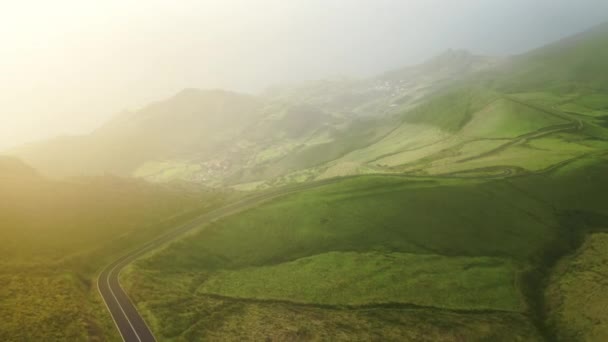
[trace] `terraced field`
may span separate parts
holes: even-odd
[[[475,103],[461,113],[460,129],[451,121],[442,122],[439,118],[442,108],[444,116],[454,116],[453,107],[465,106],[453,97],[464,93],[458,89],[454,94],[449,93],[443,98],[432,100],[432,104],[406,115],[404,122],[381,139],[370,145],[353,151],[336,160],[307,169],[297,171],[270,181],[260,182],[252,189],[292,183],[352,175],[373,174],[406,174],[416,176],[434,175],[445,176],[498,178],[544,171],[575,159],[603,151],[608,147],[606,132],[595,119],[561,111],[538,94],[500,95],[492,92],[484,95],[470,95]]]

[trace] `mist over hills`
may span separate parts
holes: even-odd
[[[277,159],[293,152],[306,156],[315,155],[313,145],[324,145],[354,134],[350,128],[354,126],[362,128],[361,121],[369,121],[366,125],[375,126],[398,106],[411,105],[426,95],[471,72],[489,67],[494,59],[474,56],[467,52],[451,50],[421,65],[388,72],[375,78],[364,80],[337,80],[319,81],[286,87],[277,87],[258,97],[226,91],[187,89],[166,100],[154,103],[135,112],[123,113],[87,136],[63,137],[18,148],[12,152],[52,177],[60,177],[83,174],[115,173],[121,175],[142,175],[137,169],[147,163],[161,163],[168,160],[185,162],[191,168],[211,174],[227,171],[236,162],[239,166],[257,164],[260,160]],[[280,175],[295,168],[290,167],[289,159],[303,159],[296,156],[284,161],[275,160],[273,167],[264,167],[261,177]],[[329,160],[353,149],[349,143],[323,158],[304,163],[302,167],[308,167]],[[185,177],[189,180],[207,181],[207,177],[199,174]],[[384,134],[389,129],[383,126],[378,133],[361,132],[373,139],[376,134]],[[372,141],[363,137],[360,146]],[[145,178],[155,178],[144,169]],[[253,160],[246,160],[252,153],[257,154]],[[232,157],[217,159],[228,154]],[[255,175],[245,179],[256,179]]]
[[[505,91],[515,90],[520,91],[525,91],[537,89],[550,90],[558,92],[567,92],[572,91],[577,87],[583,87],[587,89],[605,91],[608,87],[608,77],[605,72],[606,64],[608,57],[608,23],[604,23],[582,33],[577,34],[546,46],[512,58],[509,63],[503,70],[501,89]]]
[[[513,57],[480,56],[463,50],[449,50],[419,65],[396,69],[365,79],[339,78],[276,86],[257,96],[224,90],[187,89],[135,111],[124,111],[88,135],[63,137],[21,146],[0,157],[0,260],[0,341],[135,341],[160,340],[177,341],[222,340],[569,341],[608,340],[608,127],[608,24]]]
[[[541,90],[552,95],[573,98],[605,91],[608,78],[604,72],[608,58],[608,29],[604,25],[516,57],[506,58],[478,56],[462,50],[450,50],[420,65],[389,71],[376,77],[360,80],[347,79],[325,80],[272,88],[259,97],[220,90],[185,89],[172,97],[152,104],[137,111],[123,113],[88,136],[64,137],[20,147],[11,152],[45,174],[56,177],[110,173],[156,181],[183,180],[217,186],[262,182],[269,184],[309,180],[336,175],[411,171],[417,168],[401,166],[429,156],[424,154],[387,163],[375,162],[402,152],[414,133],[427,138],[417,141],[431,143],[449,138],[462,144],[462,129],[471,122],[498,122],[520,110],[510,104],[500,104],[504,96]],[[479,111],[493,112],[488,106],[499,100],[499,114],[475,115]],[[498,135],[485,134],[493,138],[509,138],[499,133],[501,126],[485,127]],[[445,144],[441,150],[427,152],[434,153],[454,146]],[[531,130],[543,128],[541,123]],[[532,133],[523,129],[520,134]],[[357,155],[368,155],[362,160]]]

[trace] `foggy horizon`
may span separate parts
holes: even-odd
[[[152,102],[167,98],[186,88],[219,89],[256,94],[270,86],[341,77],[366,78],[395,68],[418,64],[449,49],[463,49],[477,55],[504,56],[519,54],[588,29],[607,20],[608,3],[592,0],[574,4],[569,1],[539,1],[533,4],[520,0],[507,3],[466,0],[446,4],[440,1],[319,1],[283,2],[275,0],[256,2],[234,0],[229,2],[211,1],[185,1],[176,6],[169,2],[155,1],[143,4],[114,2],[92,5],[69,0],[38,6],[32,13],[27,2],[7,6],[0,16],[1,37],[5,43],[0,47],[4,59],[0,71],[6,77],[0,103],[3,109],[0,133],[0,152],[26,143],[68,134],[86,134],[124,110],[136,110]]]
[[[10,341],[465,341],[608,341],[608,0],[164,0],[46,1],[24,0],[0,5],[0,109],[0,250],[0,341]]]

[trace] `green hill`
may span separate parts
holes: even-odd
[[[258,119],[262,104],[256,99],[250,96],[222,91],[185,90],[167,100],[152,104],[134,113],[124,113],[89,135],[77,137],[65,137],[46,142],[27,145],[12,152],[46,174],[53,176],[86,175],[97,175],[107,173],[122,175],[129,175],[143,163],[152,160],[162,160],[170,158],[178,158],[187,160],[193,156],[209,154],[213,152]]]
[[[61,341],[114,340],[118,338],[115,327],[98,295],[95,284],[98,270],[118,256],[218,203],[223,199],[220,195],[192,190],[187,191],[165,186],[153,186],[140,181],[104,177],[66,181],[51,181],[31,173],[32,169],[13,159],[0,158],[0,341],[31,341],[54,340]]]
[[[168,99],[120,115],[89,135],[61,138],[21,147],[11,152],[33,168],[12,157],[0,157],[0,331],[0,340],[82,340],[115,339],[113,326],[95,292],[93,280],[98,269],[122,253],[200,213],[241,195],[226,188],[250,191],[333,178],[306,191],[296,192],[212,223],[133,264],[120,279],[158,337],[167,340],[453,340],[523,341],[598,338],[605,336],[603,267],[605,236],[608,226],[608,82],[608,26],[604,25],[564,40],[509,59],[483,57],[452,50],[420,65],[391,71],[370,79],[321,81],[272,89],[260,97],[223,91],[185,90]]]
[[[164,322],[153,328],[166,339],[206,339],[220,331],[229,339],[266,330],[261,315],[278,315],[286,309],[298,313],[292,318],[283,318],[282,326],[273,326],[271,333],[306,332],[314,339],[339,330],[354,339],[361,323],[350,316],[340,326],[335,322],[352,310],[374,310],[375,316],[362,319],[372,324],[379,339],[388,338],[394,329],[405,329],[419,338],[428,333],[439,333],[442,340],[456,337],[460,319],[472,319],[466,325],[478,326],[478,331],[465,336],[474,340],[486,338],[509,340],[518,336],[526,340],[535,339],[534,329],[549,335],[543,323],[546,313],[542,308],[543,286],[537,275],[548,274],[556,260],[578,246],[587,233],[608,228],[608,212],[606,206],[608,160],[605,156],[587,158],[560,170],[506,180],[493,181],[375,176],[351,178],[279,199],[215,223],[136,264],[125,279],[129,289],[150,322]],[[438,311],[433,329],[407,320],[408,316]],[[233,322],[230,331],[193,313],[214,310],[213,322]],[[309,330],[308,323],[317,316],[329,317],[319,330]],[[399,323],[386,319],[395,310],[399,310],[405,322]],[[481,314],[494,318],[487,331],[481,327],[488,323],[478,319]],[[498,336],[491,334],[508,326],[512,331]],[[441,317],[455,309],[455,318]],[[299,310],[300,305],[312,305],[309,310]],[[441,333],[439,326],[450,327]]]
[[[43,173],[55,176],[110,173],[133,176],[156,182],[182,180],[213,186],[237,185],[242,188],[258,188],[345,175],[373,173],[446,174],[497,176],[539,171],[603,148],[608,134],[605,129],[608,116],[608,98],[605,78],[608,31],[605,25],[513,58],[495,58],[476,56],[463,51],[449,51],[420,65],[391,71],[377,77],[361,80],[315,81],[296,86],[275,88],[258,97],[222,91],[185,90],[170,99],[153,104],[133,113],[124,113],[90,135],[79,137],[66,137],[17,149],[14,153]],[[496,171],[496,164],[511,171]]]
[[[241,339],[250,336],[275,339],[398,339],[406,336],[412,340],[563,340],[603,336],[606,325],[601,307],[603,283],[593,286],[596,276],[582,277],[590,272],[601,272],[602,246],[596,239],[608,230],[608,211],[605,205],[608,188],[608,127],[605,120],[605,44],[608,32],[603,26],[501,63],[477,73],[466,72],[428,93],[401,103],[389,96],[380,101],[383,112],[343,136],[335,134],[315,147],[295,148],[263,166],[270,171],[282,162],[289,164],[276,174],[237,179],[252,181],[239,188],[252,189],[345,176],[332,183],[281,198],[202,227],[197,233],[174,243],[131,266],[122,280],[155,332],[166,340]],[[306,93],[322,111],[321,95]],[[338,112],[326,111],[335,121],[343,118]],[[582,289],[595,301],[591,304],[581,297]],[[330,125],[338,132],[340,125],[332,121]]]
[[[401,120],[396,127],[369,145],[359,148],[325,164],[281,178],[278,183],[369,173],[403,173],[415,175],[450,175],[462,177],[500,177],[541,171],[605,149],[608,136],[608,90],[603,85],[608,58],[603,55],[607,45],[608,31],[604,25],[573,37],[501,62],[490,68],[458,78],[456,84],[427,95],[418,101],[416,106],[406,105],[396,107],[393,111]]]
[[[46,175],[61,177],[77,175],[98,175],[108,173],[143,178],[150,181],[163,182],[179,179],[214,186],[218,186],[257,181],[272,180],[290,173],[321,165],[374,142],[390,131],[395,126],[394,109],[414,106],[422,98],[477,70],[486,69],[493,65],[490,59],[461,52],[448,52],[420,65],[393,71],[371,79],[353,80],[319,81],[291,87],[278,87],[261,96],[252,96],[222,91],[185,90],[167,100],[152,104],[135,112],[123,113],[90,135],[59,138],[18,148],[13,152]]]
[[[505,70],[506,75],[496,81],[501,89],[507,92],[523,92],[544,91],[563,95],[577,92],[608,91],[608,77],[604,71],[608,68],[608,24],[603,24],[585,32],[565,39],[514,58]]]

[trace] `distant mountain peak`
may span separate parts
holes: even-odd
[[[594,31],[597,31],[608,32],[608,20],[597,25],[590,30]]]
[[[419,77],[441,79],[456,79],[471,73],[494,67],[502,58],[474,54],[465,49],[456,49],[450,48],[418,65],[405,67],[388,72],[382,75],[380,79],[391,80],[411,80]]]
[[[204,91],[198,88],[185,88],[181,90],[174,95],[176,97],[180,97],[197,95],[203,92]]]
[[[465,49],[457,49],[450,48],[431,59],[442,59],[446,58],[463,57],[472,57],[475,55],[469,51]]]
[[[236,95],[237,93],[221,89],[211,89],[189,88],[185,88],[177,93],[171,98],[176,99],[188,99],[195,98],[207,95],[209,96],[226,95]]]
[[[239,93],[234,91],[217,88],[210,89],[190,88],[184,88],[171,97],[174,99],[185,98],[194,98],[204,96],[250,96],[243,93]]]
[[[475,55],[469,51],[464,49],[448,49],[423,63],[422,66],[442,64],[440,65],[457,65],[465,63],[466,64],[478,59],[482,59],[487,57]]]

